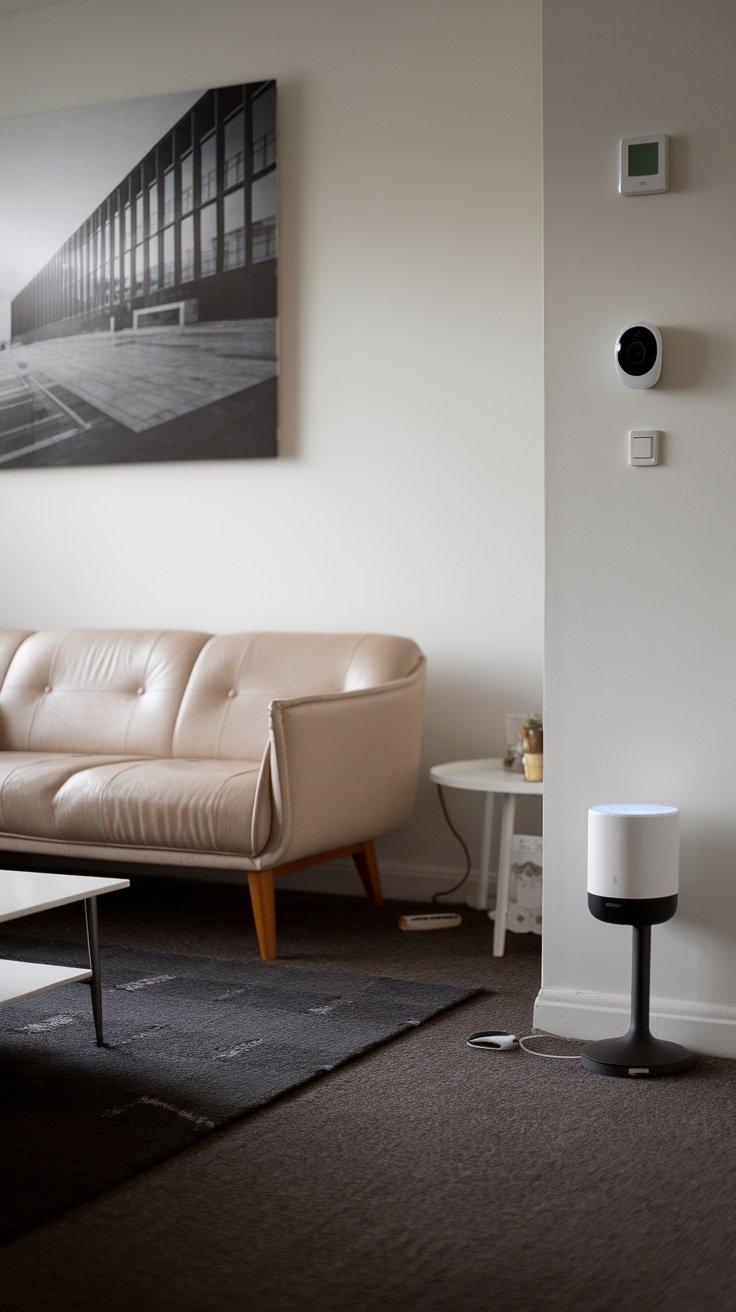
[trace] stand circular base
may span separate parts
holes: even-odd
[[[626,1035],[621,1037],[593,1042],[586,1045],[581,1051],[581,1063],[587,1069],[597,1074],[620,1077],[650,1077],[677,1074],[685,1071],[693,1065],[694,1057],[687,1049],[678,1044],[657,1039],[650,1035],[644,1038],[637,1038]]]

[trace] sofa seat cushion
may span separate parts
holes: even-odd
[[[4,833],[58,840],[60,836],[56,821],[55,800],[60,790],[69,779],[92,767],[109,766],[115,768],[138,758],[123,756],[92,756],[75,753],[15,751],[0,751],[0,833]]]
[[[264,818],[262,797],[256,809],[260,765],[258,761],[172,759],[168,758],[99,764],[70,776],[56,794],[53,805],[57,835],[64,841],[171,850],[174,862],[176,850],[254,856],[268,840],[270,814]]]
[[[174,862],[176,850],[249,856],[257,855],[269,839],[270,813],[263,787],[259,792],[260,761],[153,759],[134,757],[12,751],[0,753],[0,833],[62,842],[171,849]]]

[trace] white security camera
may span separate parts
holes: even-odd
[[[649,388],[655,385],[660,378],[662,359],[662,337],[658,329],[651,324],[636,322],[623,329],[617,338],[615,354],[617,374],[625,386],[632,388]]]

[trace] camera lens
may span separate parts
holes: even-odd
[[[619,365],[623,372],[633,377],[640,377],[648,373],[657,362],[658,351],[657,340],[649,328],[643,325],[633,325],[621,334],[617,347]]]

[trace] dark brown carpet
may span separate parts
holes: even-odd
[[[736,1064],[702,1057],[688,1075],[642,1083],[596,1077],[572,1062],[545,1061],[517,1052],[495,1054],[469,1048],[464,1041],[472,1030],[495,1028],[528,1034],[539,980],[539,939],[509,935],[506,957],[492,958],[490,921],[467,909],[460,930],[411,935],[397,930],[398,903],[376,913],[363,900],[279,893],[280,959],[296,966],[483,987],[486,993],[421,1027],[408,1041],[388,1044],[207,1139],[112,1191],[7,1246],[0,1260],[0,1286],[6,1312],[67,1308],[108,1312],[246,1309],[250,1312],[514,1312],[612,1310],[727,1312],[736,1306],[736,1262],[732,1240],[736,1162],[734,1119]],[[255,942],[243,892],[147,881],[100,910],[102,941],[148,950],[255,959]],[[67,910],[46,915],[43,933],[72,939],[79,928]]]

